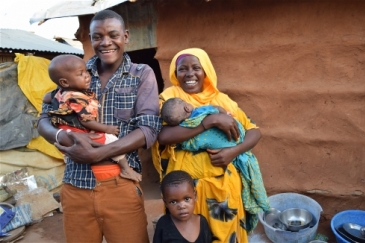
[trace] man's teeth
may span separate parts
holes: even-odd
[[[103,53],[110,53],[116,51],[114,50],[109,50],[105,51],[100,51]]]

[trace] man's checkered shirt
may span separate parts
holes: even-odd
[[[91,82],[90,90],[96,93],[96,97],[99,101],[99,122],[110,125],[119,126],[120,130],[119,137],[123,137],[140,126],[144,126],[152,129],[156,137],[161,128],[161,119],[156,114],[148,114],[148,111],[151,111],[147,105],[140,104],[139,99],[148,99],[152,92],[144,87],[145,92],[137,95],[138,90],[146,83],[146,79],[142,84],[137,71],[148,72],[147,77],[151,78],[156,82],[152,69],[145,65],[138,65],[136,73],[129,73],[132,63],[129,57],[125,52],[123,63],[109,80],[103,93],[101,89],[101,85],[97,70],[97,64],[100,60],[96,55],[87,62],[87,68],[90,70],[92,79]],[[68,183],[80,188],[91,189],[95,187],[96,181],[91,168],[90,164],[82,164],[74,163],[70,158],[66,158],[66,166],[64,174],[63,182]],[[142,165],[137,151],[126,154],[129,165],[139,173],[142,169]],[[43,103],[42,113],[46,113],[52,109],[52,105]],[[155,95],[156,101],[158,105],[158,95]]]

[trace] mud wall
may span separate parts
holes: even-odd
[[[331,216],[338,211],[349,209],[365,209],[365,1],[262,1],[258,0],[242,1],[233,1],[213,0],[209,2],[201,1],[161,1],[156,6],[158,13],[157,38],[158,49],[156,57],[159,61],[166,87],[170,85],[168,78],[168,70],[170,61],[176,52],[189,47],[200,47],[208,52],[217,71],[219,89],[229,95],[261,127],[262,139],[253,150],[259,160],[266,188],[269,195],[284,192],[296,192],[308,195],[318,200],[324,209],[325,216]]]

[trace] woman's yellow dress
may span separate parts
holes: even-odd
[[[159,173],[161,178],[172,170],[183,170],[189,173],[195,181],[197,193],[197,200],[194,213],[204,215],[207,219],[210,227],[212,231],[214,243],[244,243],[248,242],[247,233],[245,229],[246,219],[241,196],[242,188],[241,176],[231,162],[226,169],[212,166],[208,153],[204,152],[193,152],[181,150],[178,145],[169,145],[161,148],[157,141],[152,150],[153,160],[155,167]],[[226,109],[235,118],[242,124],[246,131],[257,128],[238,106],[237,103],[230,99],[227,95],[220,93],[216,87],[217,79],[213,66],[207,54],[202,49],[192,48],[180,52],[174,57],[170,66],[170,78],[173,85],[165,90],[160,95],[160,108],[164,101],[170,98],[178,97],[192,104],[196,107],[203,105],[217,105]],[[187,94],[180,87],[175,75],[175,64],[177,57],[183,54],[190,54],[198,57],[206,74],[202,92],[198,94]]]

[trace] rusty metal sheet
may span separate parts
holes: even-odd
[[[83,55],[84,51],[71,46],[67,44],[63,44],[56,41],[53,41],[42,37],[27,31],[22,30],[10,29],[0,29],[0,35],[1,39],[0,44],[0,49],[6,49],[11,50],[15,53],[17,49],[18,50],[37,51],[59,53],[66,54],[72,54]]]
[[[64,0],[51,7],[46,10],[43,10],[35,13],[30,19],[31,24],[38,22],[43,22],[48,19],[64,17],[79,16],[81,15],[92,14],[100,11],[114,6],[127,1],[128,0],[72,0],[66,1]]]
[[[152,2],[144,2],[138,1],[134,2],[130,2],[126,0],[75,0],[71,1],[64,1],[44,11],[40,12],[34,14],[30,21],[32,23],[40,21],[44,21],[48,19],[92,14],[109,7],[114,6],[113,10],[121,14],[130,33],[130,42],[126,46],[126,51],[142,50],[157,47],[156,29],[157,19],[157,14]],[[92,3],[95,3],[92,7]]]

